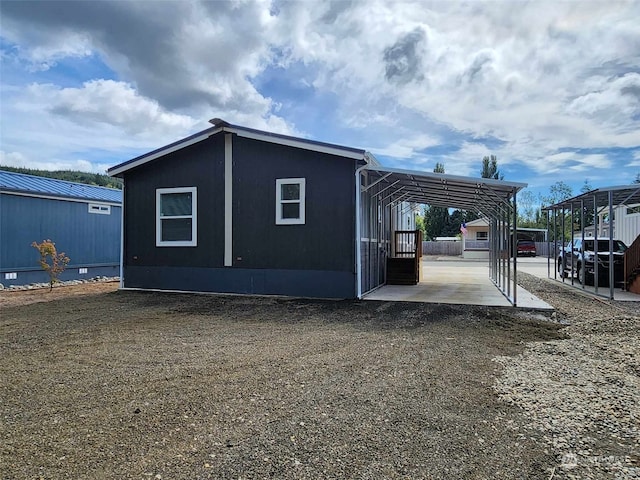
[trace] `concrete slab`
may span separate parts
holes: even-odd
[[[507,299],[489,278],[489,266],[486,260],[475,261],[462,259],[462,257],[424,257],[422,263],[421,280],[419,284],[414,286],[406,286],[390,285],[384,286],[365,296],[365,300],[404,301],[472,305],[495,306],[503,306],[510,307],[511,303]],[[517,295],[517,303],[520,308],[543,310],[554,310],[551,306],[534,295],[518,286]]]

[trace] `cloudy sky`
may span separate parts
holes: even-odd
[[[437,161],[444,164],[447,173],[479,177],[483,155],[495,154],[506,180],[528,182],[533,192],[542,192],[559,179],[571,184],[576,195],[586,179],[594,187],[628,184],[640,173],[640,2],[584,1],[491,2],[289,1],[43,1],[1,1],[0,164],[45,169],[77,169],[102,172],[109,167],[208,127],[209,118],[219,117],[236,124],[367,149],[387,166],[432,171]]]

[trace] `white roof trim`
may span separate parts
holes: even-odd
[[[485,217],[481,217],[481,218],[466,222],[466,227],[488,227],[489,225],[489,221],[490,220]]]
[[[137,160],[132,162],[122,164],[118,167],[108,170],[109,176],[115,176],[166,155],[207,139],[211,136],[223,131],[235,134],[239,137],[247,138],[328,154],[354,159],[377,163],[374,157],[367,152],[362,153],[350,151],[347,147],[343,148],[339,146],[324,145],[320,145],[314,142],[307,142],[302,139],[298,140],[294,138],[283,138],[267,133],[261,133],[258,131],[248,131],[243,128],[221,123],[219,127],[212,130],[205,131],[187,141],[183,142],[179,141],[169,147],[158,149],[155,153],[142,156]]]
[[[152,155],[145,156],[134,162],[122,164],[120,168],[108,171],[109,176],[115,176],[121,173],[154,160],[161,157],[189,146],[202,141],[224,129],[220,128],[213,131],[207,131],[185,142],[176,144],[169,148],[162,148]]]
[[[401,174],[419,177],[425,177],[435,179],[457,181],[469,184],[478,184],[493,185],[504,188],[505,187],[510,187],[518,189],[526,188],[529,184],[523,183],[492,179],[461,176],[431,172],[412,170],[397,169],[380,166],[374,166],[370,165],[365,168],[365,170],[375,170],[373,171]]]
[[[224,131],[236,134],[237,136],[257,140],[303,149],[354,159],[365,159],[365,155],[355,152],[351,152],[340,148],[314,144],[300,140],[290,139],[285,139],[266,134],[262,134],[257,132],[250,132],[243,129],[239,129],[232,127],[223,127]]]

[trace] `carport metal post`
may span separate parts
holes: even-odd
[[[508,299],[510,298],[511,278],[510,279],[511,267],[511,256],[509,251],[510,249],[511,238],[510,237],[511,233],[511,229],[509,212],[506,208],[504,212],[505,225],[506,245],[506,255],[505,262],[506,272],[505,285],[506,295]]]
[[[550,223],[549,219],[550,215],[550,211],[548,209],[546,212],[547,240],[547,262],[548,278],[550,278],[550,260],[551,248],[550,239],[551,235],[549,235],[550,227]],[[555,258],[555,247],[554,249],[554,260]]]
[[[506,210],[502,210],[502,248],[508,250],[501,255],[502,259],[502,278],[503,292],[507,292],[508,288],[508,284],[507,277],[508,279],[509,259],[509,253],[508,251],[510,231],[508,229],[508,213]],[[508,299],[508,293],[507,296]]]
[[[609,292],[610,294],[609,299],[614,300],[614,290],[615,270],[613,250],[614,230],[613,232],[614,222],[613,197],[613,193],[610,189],[608,193],[609,211]],[[598,259],[596,256],[595,261],[596,269],[598,265]]]
[[[511,262],[509,248],[510,250],[510,238],[511,232],[509,211],[505,208],[502,213],[503,219],[503,247],[505,251],[503,255],[503,293],[510,301],[510,276]]]
[[[553,210],[553,227],[554,253],[554,278],[558,280],[558,268],[555,263],[559,257],[560,253],[560,249],[558,243],[558,230],[559,232],[558,223],[558,215],[557,210],[555,207]]]
[[[356,271],[356,298],[360,299],[362,296],[361,273],[362,264],[361,255],[361,214],[360,210],[361,206],[361,172],[368,166],[366,164],[356,169],[355,174],[355,197],[356,203],[355,207],[356,211],[355,217],[356,229],[355,233],[356,239],[356,257],[355,261]]]
[[[598,217],[598,213],[597,196],[595,193],[593,197],[594,205],[594,257],[596,261],[596,267],[597,267],[598,251],[598,236],[599,232]],[[594,288],[596,295],[598,294],[599,274],[599,268],[595,268],[594,271]]]
[[[499,237],[498,226],[498,222],[497,218],[493,215],[492,220],[492,230],[493,234],[492,241],[492,253],[493,257],[492,264],[493,277],[492,278],[495,284],[498,285],[498,264],[499,258],[498,245]]]
[[[505,282],[504,284],[505,274],[504,255],[503,251],[505,246],[504,229],[504,220],[505,216],[503,210],[500,210],[500,221],[499,225],[500,237],[499,249],[500,247],[499,258],[500,259],[499,276],[500,283],[503,293],[505,290]]]
[[[553,235],[549,235],[549,243],[551,240],[551,236],[553,239],[553,263],[554,279],[557,279],[557,268],[555,262],[558,257],[557,238],[556,213],[555,208],[548,212],[547,222],[549,225],[550,221],[549,216],[551,216],[552,224],[553,232],[552,230]],[[549,254],[551,249],[549,244]],[[548,261],[548,265],[550,268],[550,264]]]
[[[585,242],[584,231],[584,200],[581,200],[581,215],[580,219],[581,233],[581,245],[582,253],[583,261],[582,259],[583,266],[582,266],[584,273],[581,283],[583,289],[585,289],[587,273],[584,264],[584,246]],[[596,263],[597,266],[597,260]]]
[[[561,226],[562,231],[561,233],[563,250],[565,247],[564,248],[565,240],[565,209],[564,205],[561,207],[562,211]],[[561,277],[564,284],[565,277],[564,270],[566,266],[567,256],[566,248],[563,253],[562,268]]]
[[[513,212],[514,238],[513,250],[514,254],[513,259],[513,306],[516,307],[517,305],[517,192],[514,188],[513,199]]]
[[[574,260],[573,250],[574,242],[574,205],[571,201],[570,208],[570,219],[571,237],[570,235],[572,252],[571,255],[571,284],[573,287],[574,283],[576,266]]]

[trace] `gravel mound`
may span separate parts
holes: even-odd
[[[523,286],[557,308],[556,319],[569,324],[564,330],[568,338],[528,344],[524,352],[514,357],[500,356],[494,359],[503,369],[494,389],[504,401],[522,408],[529,421],[527,431],[535,430],[542,433],[544,441],[557,457],[558,466],[554,471],[554,478],[598,479],[603,478],[640,478],[640,317],[637,303],[603,301],[576,292],[549,280],[542,280],[520,273],[520,281]]]
[[[640,361],[638,305],[596,300],[551,282],[520,273],[521,284],[557,309],[553,315],[503,308],[363,301],[324,301],[117,291],[114,283],[98,282],[44,290],[0,292],[0,479],[239,479],[277,478],[282,479],[350,478],[359,479],[626,479],[639,477]]]
[[[0,329],[0,479],[264,479],[548,479],[556,462],[536,430],[520,438],[527,420],[520,409],[498,399],[492,387],[500,368],[491,358],[520,353],[527,342],[562,338],[559,325],[512,316],[512,310],[442,305],[344,301],[325,301],[116,291],[73,297],[74,290],[112,284],[69,286],[53,290],[68,296],[44,302],[2,308]],[[0,295],[27,297],[40,292],[4,292]]]

